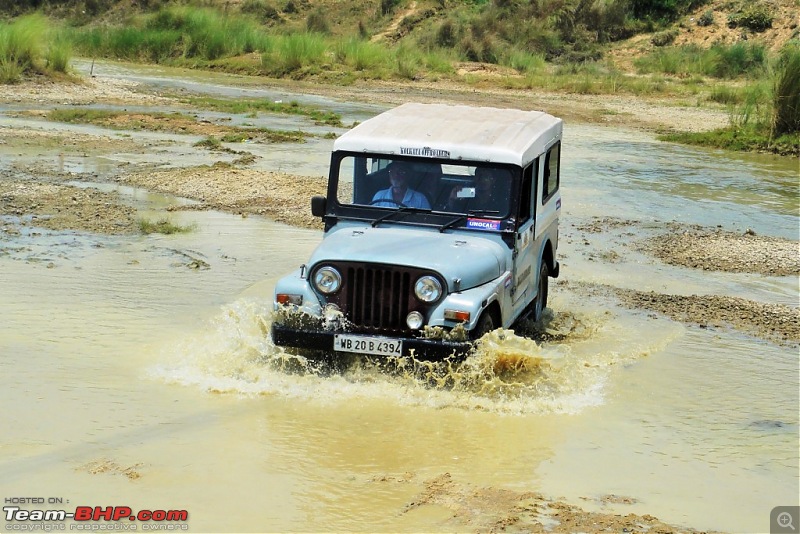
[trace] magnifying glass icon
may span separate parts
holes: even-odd
[[[789,528],[793,531],[797,530],[793,525],[793,519],[792,515],[788,512],[783,512],[777,515],[777,521],[778,525],[782,528]]]

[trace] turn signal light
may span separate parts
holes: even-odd
[[[303,298],[302,295],[286,294],[276,294],[276,302],[283,305],[295,305],[299,306],[302,305]]]
[[[445,309],[444,314],[444,318],[448,320],[456,321],[461,322],[468,322],[470,319],[470,312],[466,311]]]

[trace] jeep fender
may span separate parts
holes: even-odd
[[[432,312],[428,322],[429,326],[442,326],[451,327],[458,326],[458,322],[444,319],[444,310],[448,309],[470,312],[470,321],[465,325],[468,330],[474,329],[483,311],[490,307],[492,303],[497,301],[505,294],[504,281],[510,276],[510,272],[506,271],[500,276],[482,285],[466,290],[449,294]],[[503,306],[498,306],[501,310]]]
[[[310,314],[314,316],[321,316],[322,312],[322,307],[318,298],[312,289],[308,279],[302,276],[303,271],[308,272],[307,269],[299,268],[297,270],[279,280],[275,287],[275,296],[279,293],[298,295],[302,295],[302,304],[296,307],[296,311]],[[274,302],[274,308],[276,311],[282,309],[284,305]]]

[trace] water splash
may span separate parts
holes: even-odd
[[[605,315],[582,315],[576,312],[551,315],[539,325],[523,325],[527,338],[505,328],[490,332],[477,343],[475,351],[467,359],[430,362],[408,357],[393,359],[376,359],[361,355],[348,355],[338,358],[310,358],[310,354],[294,353],[273,345],[269,337],[272,312],[265,301],[242,299],[224,307],[202,332],[163,348],[162,363],[151,369],[151,375],[167,382],[203,388],[209,392],[248,395],[273,395],[319,403],[333,403],[369,399],[380,399],[401,405],[490,411],[505,414],[556,413],[576,413],[601,403],[609,365],[640,356],[636,350],[626,356],[614,351],[595,351],[590,345],[595,339],[617,336]]]

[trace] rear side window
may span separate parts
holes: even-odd
[[[542,201],[543,205],[558,189],[559,185],[560,149],[560,141],[548,150],[545,159],[543,179],[543,196]]]
[[[535,161],[523,170],[523,177],[522,186],[520,194],[520,199],[518,219],[520,225],[530,219],[532,215],[532,199],[533,183],[535,183],[535,178],[534,173],[538,174],[539,164],[539,160],[538,157]]]

